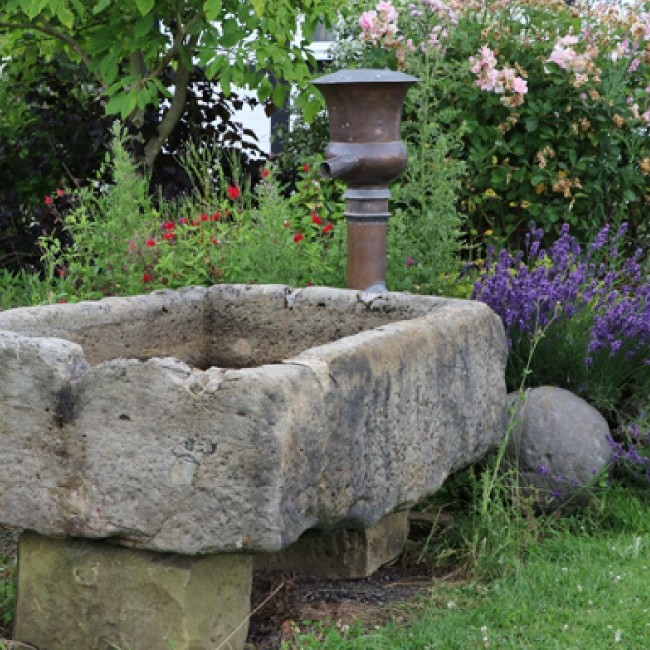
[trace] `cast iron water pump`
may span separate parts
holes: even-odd
[[[389,217],[388,202],[391,195],[387,186],[405,170],[407,159],[406,147],[400,139],[400,126],[403,103],[407,90],[419,80],[407,74],[387,70],[357,69],[344,70],[318,78],[313,83],[324,96],[329,114],[330,142],[325,151],[325,161],[321,166],[321,174],[326,178],[341,178],[348,186],[344,194],[348,232],[347,288],[370,291],[385,291],[387,222]]]

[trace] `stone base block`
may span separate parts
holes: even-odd
[[[17,608],[14,634],[17,640],[48,650],[175,650],[240,650],[244,647],[248,626],[252,569],[251,557],[234,555],[186,556],[128,549],[93,540],[67,539],[49,539],[33,533],[25,533],[19,542]]]
[[[369,576],[382,566],[392,561],[402,552],[408,536],[408,513],[404,511],[386,516],[372,526],[364,530],[340,530],[326,533],[322,531],[309,531],[291,545],[277,553],[255,556],[255,570],[290,570],[299,571],[331,579],[346,579],[361,578]]]

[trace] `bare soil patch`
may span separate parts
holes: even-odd
[[[432,569],[423,564],[416,567],[403,566],[397,563],[393,566],[381,568],[370,577],[356,580],[329,580],[306,574],[287,572],[273,572],[255,573],[253,581],[252,607],[254,612],[250,622],[248,641],[250,650],[276,650],[280,648],[282,641],[293,638],[308,625],[318,622],[334,625],[342,629],[359,623],[368,628],[384,625],[391,621],[406,615],[399,612],[398,604],[430,593],[434,574]]]

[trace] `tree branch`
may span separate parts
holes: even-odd
[[[57,30],[50,24],[43,19],[43,24],[33,23],[17,23],[13,22],[5,23],[0,23],[0,28],[21,30],[28,31],[34,30],[57,39],[70,47],[80,58],[86,68],[90,71],[90,60],[81,47],[72,36],[68,35]]]
[[[172,46],[160,60],[157,66],[150,74],[151,77],[159,77],[163,72],[169,63],[176,58],[184,44],[184,40],[189,30],[200,17],[201,15],[197,14],[184,26],[179,27],[179,31],[174,36]],[[198,37],[192,41],[191,41],[193,50],[198,42]]]
[[[188,87],[191,76],[191,69],[186,67],[181,56],[177,56],[178,64],[174,83],[175,91],[169,108],[164,115],[158,127],[156,135],[149,139],[145,146],[145,164],[147,168],[151,169],[160,150],[182,116],[188,92]],[[190,60],[199,39],[199,35],[192,35],[187,45]]]

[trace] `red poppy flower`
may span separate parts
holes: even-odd
[[[303,166],[303,168],[304,172],[308,172],[310,171],[310,167],[309,163],[305,163]]]
[[[142,281],[145,283],[149,283],[152,281],[153,277],[150,273],[146,272],[145,272],[142,277]]]
[[[181,225],[187,225],[189,222],[187,218],[183,217],[181,217],[180,219],[179,217],[178,224]]]
[[[322,225],[323,223],[322,219],[320,218],[318,214],[314,212],[314,213],[311,214],[312,223],[313,223],[317,225]]]
[[[175,238],[175,234],[172,232],[166,232],[164,233],[163,234],[163,239],[167,240],[168,241],[173,241]]]
[[[217,221],[219,220],[221,216],[219,212],[216,212],[212,215],[211,220],[212,222]]]
[[[203,222],[209,221],[210,218],[208,214],[206,213],[201,213],[199,219]]]
[[[156,242],[152,239],[148,239],[145,241],[145,245],[148,247],[154,247],[156,246]]]
[[[49,205],[52,203],[52,199],[50,196],[46,196],[44,199],[44,203],[47,205]]]
[[[170,222],[164,222],[162,225],[163,230],[165,230],[169,231],[174,229],[175,227],[175,225],[173,221],[168,221]]]
[[[266,168],[264,168],[261,173],[261,174],[263,178],[267,178],[268,177],[270,173],[268,169]]]
[[[303,233],[299,232],[294,235],[293,240],[296,244],[304,239],[304,237]]]
[[[322,232],[325,234],[326,234],[332,231],[333,229],[333,224],[330,222],[328,222],[324,227]]]
[[[228,185],[227,190],[227,196],[232,200],[236,200],[239,198],[240,194],[241,193],[239,188],[233,185]]]
[[[65,190],[60,188],[59,187],[56,191],[58,197],[62,197],[65,193]]]

